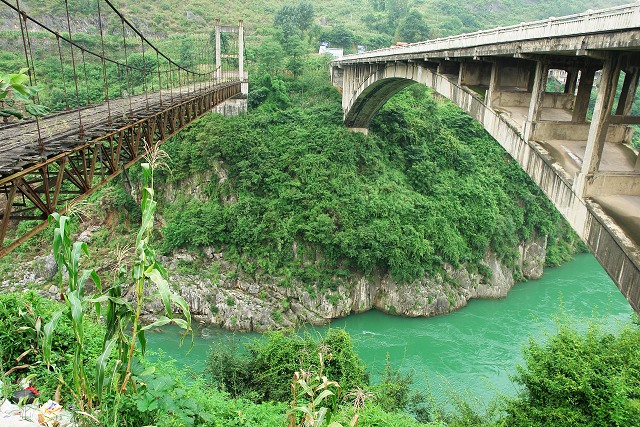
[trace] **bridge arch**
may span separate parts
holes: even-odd
[[[342,84],[344,123],[353,130],[366,133],[372,118],[384,103],[403,88],[415,83],[423,84],[450,100],[483,126],[488,133],[513,157],[567,220],[575,231],[585,242],[636,311],[640,310],[640,247],[626,235],[593,198],[597,196],[595,187],[586,187],[581,179],[582,172],[571,176],[538,141],[538,136],[562,126],[558,122],[528,121],[523,128],[507,114],[492,107],[490,89],[486,98],[460,83],[464,70],[449,74],[439,74],[428,62],[398,61],[374,64],[344,64],[341,74],[332,69],[332,79]],[[546,80],[547,71],[543,65],[534,63],[536,80]],[[557,102],[560,98],[549,97],[548,101],[544,101],[530,93],[528,99],[542,106],[545,102]],[[610,177],[605,174],[588,176],[592,184]],[[590,128],[588,124],[572,122],[570,129]],[[521,74],[522,80],[528,80],[533,71]]]
[[[363,131],[367,130],[372,119],[380,108],[394,95],[406,87],[416,83],[422,84],[432,89],[452,101],[484,126],[484,121],[485,110],[490,110],[479,95],[467,88],[452,81],[445,75],[439,74],[424,66],[417,63],[396,62],[385,66],[382,70],[375,71],[364,77],[350,97],[343,98],[344,122],[347,127],[356,130]],[[491,129],[485,127],[491,134]]]

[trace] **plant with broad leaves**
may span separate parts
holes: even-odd
[[[50,365],[53,333],[62,314],[69,316],[75,336],[75,348],[72,392],[81,410],[93,408],[94,404],[102,402],[104,390],[109,389],[116,394],[116,406],[112,408],[113,424],[117,425],[119,395],[129,390],[136,391],[136,383],[131,370],[137,342],[143,355],[146,349],[145,331],[155,327],[173,323],[185,330],[185,334],[192,331],[190,311],[185,299],[171,291],[167,278],[167,272],[156,259],[156,255],[149,243],[153,228],[156,203],[153,199],[153,170],[147,163],[143,163],[142,223],[136,238],[135,259],[130,275],[122,263],[118,269],[116,282],[102,293],[101,280],[94,270],[79,270],[82,254],[88,255],[87,243],[79,242],[71,243],[67,217],[54,213],[50,218],[57,223],[54,233],[53,252],[60,269],[68,272],[68,290],[64,295],[66,308],[54,314],[44,328],[43,351],[44,359]],[[97,369],[95,383],[90,383],[83,364],[84,350],[84,317],[93,304],[98,317],[104,303],[106,307],[105,320],[105,331],[102,353],[97,359]],[[162,301],[166,314],[151,324],[145,325],[141,324],[141,311],[146,302],[157,297]],[[98,293],[93,297],[84,296],[88,279],[92,280]],[[130,285],[132,289],[132,302],[124,298],[123,288]],[[111,375],[107,377],[107,365],[115,351],[115,359]],[[184,318],[173,318],[172,313],[174,305],[182,312]],[[145,292],[152,283],[157,288],[157,292]]]
[[[5,118],[12,117],[19,119],[24,119],[24,113],[15,103],[23,103],[23,107],[26,112],[35,117],[39,117],[51,112],[49,108],[45,106],[33,103],[32,98],[36,96],[40,88],[33,86],[27,84],[29,78],[27,74],[28,68],[23,68],[18,73],[10,74],[0,74],[0,116]]]
[[[43,349],[43,357],[47,365],[51,365],[51,354],[53,334],[60,319],[63,314],[69,317],[75,338],[73,364],[73,385],[71,391],[81,410],[93,405],[94,393],[89,383],[84,364],[85,350],[85,317],[90,305],[94,305],[99,316],[100,310],[100,300],[84,294],[90,278],[98,291],[101,292],[101,281],[95,270],[80,270],[80,262],[83,255],[88,255],[88,248],[86,243],[77,241],[72,244],[70,234],[69,221],[68,217],[53,213],[49,221],[55,221],[57,226],[54,231],[53,249],[54,257],[58,264],[60,272],[64,270],[68,273],[67,281],[68,289],[64,296],[65,308],[53,314],[51,320],[44,326]],[[64,274],[60,274],[60,288],[63,289]]]
[[[190,311],[184,298],[172,291],[167,280],[167,272],[156,258],[156,253],[149,244],[153,228],[156,205],[153,188],[153,170],[148,163],[142,163],[143,188],[141,205],[142,211],[142,222],[136,238],[135,251],[135,259],[130,277],[123,265],[119,270],[117,283],[109,289],[109,297],[107,301],[105,349],[118,349],[118,360],[123,363],[125,375],[120,389],[125,390],[131,375],[131,366],[137,340],[143,354],[146,349],[145,331],[171,323],[178,325],[187,333],[192,332]],[[154,322],[143,327],[140,323],[141,309],[147,301],[157,297],[161,299],[167,316],[161,316]],[[123,287],[132,278],[133,296],[133,304],[121,298]],[[172,304],[182,312],[184,319],[172,317]],[[152,284],[156,286],[157,292],[145,296],[145,289]],[[131,325],[130,333],[126,332]]]
[[[291,386],[292,394],[291,408],[288,414],[288,427],[344,427],[339,422],[331,422],[332,417],[338,410],[340,401],[342,397],[342,390],[338,382],[330,380],[323,374],[324,366],[324,356],[319,352],[320,367],[317,373],[302,370],[295,372]],[[357,426],[359,416],[356,412],[349,425],[351,427]],[[331,358],[331,353],[326,357]]]

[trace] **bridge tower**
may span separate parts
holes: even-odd
[[[240,20],[238,26],[222,26],[220,19],[215,19],[215,57],[216,79],[220,82],[236,78],[241,81],[241,93],[234,97],[217,106],[215,111],[224,115],[236,115],[247,110],[247,100],[249,88],[247,75],[244,68],[244,22]],[[235,35],[235,44],[237,51],[222,55],[222,49],[223,43],[222,38],[222,34],[228,34]],[[229,75],[223,75],[223,59],[227,60],[232,59],[237,59],[237,75],[233,76],[234,72],[229,72]]]

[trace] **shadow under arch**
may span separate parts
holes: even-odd
[[[364,88],[361,93],[355,100],[344,120],[346,126],[350,128],[359,128],[368,129],[371,120],[378,110],[392,97],[403,89],[418,82],[413,80],[402,78],[388,78],[375,81]]]

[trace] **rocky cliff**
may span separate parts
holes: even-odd
[[[537,279],[542,275],[546,249],[546,238],[538,237],[520,245],[518,260],[509,268],[493,252],[486,253],[483,274],[445,265],[438,274],[408,283],[399,283],[386,273],[373,273],[369,275],[355,275],[340,281],[341,285],[332,290],[297,281],[285,281],[278,277],[258,278],[239,273],[236,265],[225,260],[222,253],[207,247],[199,257],[183,250],[161,259],[170,272],[170,282],[189,304],[194,319],[202,325],[211,325],[235,331],[260,331],[290,327],[302,323],[323,324],[337,318],[374,309],[400,316],[415,317],[422,316],[426,317],[445,314],[463,307],[473,298],[503,298],[519,279]],[[58,287],[50,283],[57,271],[53,255],[37,257],[13,275],[0,281],[0,291],[18,291],[27,287],[35,288],[51,298],[59,298]],[[150,321],[162,308],[159,302],[147,306],[144,314]],[[80,234],[79,240],[90,242],[92,233],[101,227],[93,227]]]
[[[411,317],[442,315],[461,308],[472,298],[504,298],[517,281],[513,278],[536,279],[542,275],[546,248],[546,238],[536,238],[521,245],[519,259],[511,269],[502,263],[494,253],[488,253],[484,261],[486,269],[484,275],[470,272],[465,268],[455,268],[446,264],[440,273],[405,284],[398,283],[387,274],[360,275],[346,280],[334,290],[320,289],[316,286],[298,282],[285,285],[279,278],[257,279],[237,274],[236,266],[224,260],[223,255],[210,249],[205,251],[205,259],[197,261],[199,265],[216,265],[216,275],[179,274],[181,264],[189,264],[196,261],[191,253],[179,252],[163,260],[172,273],[170,281],[190,305],[194,319],[205,325],[212,325],[231,330],[244,331],[260,331],[289,327],[303,323],[322,324],[350,314],[363,312],[374,308],[395,315]],[[146,315],[151,318],[161,309],[160,304],[147,307]]]

